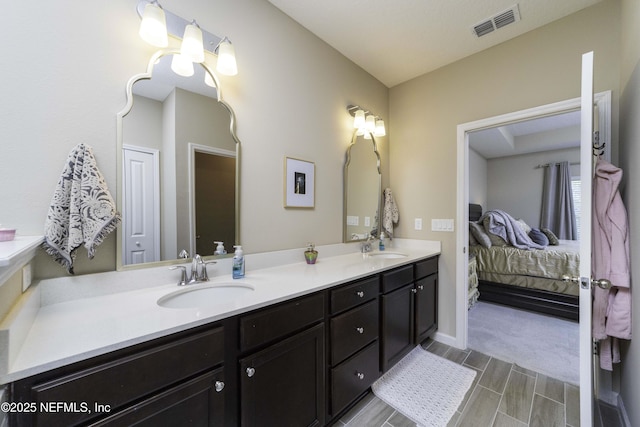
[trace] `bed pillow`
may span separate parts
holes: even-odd
[[[471,225],[469,228],[469,245],[471,246],[475,246],[479,245],[479,243],[471,231]]]
[[[557,236],[550,230],[547,228],[542,228],[541,231],[545,234],[549,241],[549,245],[559,245],[559,240]]]
[[[523,220],[519,218],[518,217],[517,222],[518,224],[523,231],[527,234],[531,231],[532,228]]]
[[[491,242],[492,247],[493,246],[499,246],[497,247],[507,246],[508,244],[502,237],[490,232],[486,232]]]
[[[470,232],[480,245],[487,248],[491,248],[491,241],[489,237],[481,224],[474,222],[469,222],[469,228]]]
[[[529,236],[533,242],[543,246],[548,246],[549,244],[549,240],[545,234],[540,229],[534,228],[529,232]]]

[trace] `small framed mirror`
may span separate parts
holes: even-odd
[[[350,242],[364,240],[370,237],[379,237],[380,223],[381,192],[382,178],[380,166],[380,157],[374,135],[369,139],[359,136],[355,130],[347,150],[344,168],[344,207],[343,230],[343,242]]]

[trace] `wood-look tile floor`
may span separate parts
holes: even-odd
[[[430,340],[424,344],[426,350],[478,371],[474,381],[448,426],[511,427],[538,426],[542,427],[561,426],[579,427],[579,387],[560,381],[510,363],[499,360],[472,350],[461,350]],[[415,426],[416,424],[370,393],[335,425],[353,427],[396,427]]]

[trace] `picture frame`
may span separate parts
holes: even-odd
[[[284,208],[315,208],[315,163],[289,157],[285,157],[284,164]]]

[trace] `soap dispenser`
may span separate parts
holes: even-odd
[[[214,255],[223,255],[227,253],[227,251],[225,250],[223,242],[219,241],[217,241],[213,242],[217,245],[216,248],[215,252],[214,250]]]
[[[382,232],[380,233],[379,244],[379,249],[380,251],[384,251],[385,249],[385,237],[384,232]]]
[[[243,278],[245,274],[245,262],[242,248],[239,244],[233,247],[236,249],[232,262],[232,275],[233,279]]]

